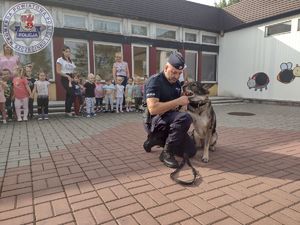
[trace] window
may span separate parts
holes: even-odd
[[[120,22],[114,21],[109,21],[98,19],[94,19],[94,30],[97,31],[104,32],[117,33],[121,33],[121,27]]]
[[[77,16],[65,14],[64,17],[64,27],[73,28],[81,29],[85,29],[87,28],[86,23],[86,18],[83,16]]]
[[[291,21],[287,21],[282,23],[281,23],[268,26],[266,26],[265,31],[265,36],[267,36],[283,33],[290,32],[291,30]]]
[[[28,55],[18,53],[14,53],[17,54],[20,58],[20,60],[21,64],[25,62],[32,62],[34,66],[33,69],[33,74],[37,74],[40,69],[44,70],[47,75],[47,78],[52,81],[53,81],[55,76],[54,77],[53,59],[52,42],[48,44],[48,46],[41,51],[40,52]],[[1,34],[0,37],[0,42],[1,50],[2,52],[2,47],[4,43],[4,40]]]
[[[144,77],[144,75],[148,75],[148,47],[146,46],[132,46],[133,68],[133,73],[134,77],[138,76],[140,77]]]
[[[53,53],[52,48],[53,50],[52,43],[52,42],[48,44],[46,48],[45,48],[39,52],[32,54],[28,55],[17,53],[15,53],[19,55],[21,64],[23,64],[25,62],[32,62],[33,64],[33,74],[34,74],[37,76],[35,78],[37,78],[38,71],[43,70],[46,74],[48,79],[52,81],[54,81],[55,80],[53,64]]]
[[[112,79],[112,72],[113,64],[115,61],[115,53],[119,52],[123,51],[122,50],[121,46],[117,45],[112,45],[99,43],[95,43],[94,46],[95,69],[95,74],[99,74],[102,79]]]
[[[186,68],[188,76],[188,79],[194,81],[199,79],[197,79],[198,75],[198,52],[190,51],[186,51],[185,54],[185,61],[187,68]]]
[[[217,55],[213,54],[211,54],[203,53],[202,58],[202,81],[215,82],[216,82],[216,71]]]
[[[197,42],[197,34],[193,33],[187,33],[186,31],[185,36],[185,41],[188,42]]]
[[[148,31],[147,26],[137,25],[131,25],[131,33],[134,35],[148,36]]]
[[[209,44],[217,44],[217,37],[215,36],[206,35],[202,35],[202,43]]]
[[[157,38],[170,39],[176,40],[176,31],[168,29],[161,28],[157,28],[156,31],[156,36]]]
[[[80,73],[82,76],[86,77],[89,72],[89,60],[88,43],[85,41],[69,39],[65,39],[64,42],[65,45],[71,48],[71,58],[74,63],[76,66],[76,71]]]
[[[156,52],[156,72],[158,73],[162,71],[164,66],[166,63],[168,59],[168,58],[173,51],[176,51],[171,49],[164,50],[166,49],[162,50],[157,49]]]

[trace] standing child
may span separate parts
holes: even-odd
[[[32,92],[34,88],[34,84],[36,80],[33,76],[32,70],[33,66],[34,65],[30,62],[25,65],[25,73],[26,73],[25,75],[27,79],[29,88],[30,88],[31,92]],[[30,97],[28,101],[28,111],[29,109],[28,115],[31,120],[33,117],[33,107],[34,99]]]
[[[84,84],[85,90],[85,98],[86,106],[87,118],[91,117],[92,116],[96,116],[94,108],[95,103],[95,90],[96,86],[94,82],[95,82],[95,78],[94,74],[90,73],[88,76],[88,81]]]
[[[7,69],[3,69],[2,72],[2,79],[5,83],[6,82],[7,87],[5,91],[4,90],[4,95],[6,99],[5,103],[5,107],[7,112],[7,117],[8,121],[11,121],[13,117],[13,108],[12,95],[13,87],[12,80],[8,78],[12,77],[11,76],[11,72]]]
[[[123,79],[122,77],[118,76],[116,79],[117,82],[116,87],[116,112],[118,113],[120,112],[118,111],[123,112],[122,108],[123,104],[124,92],[124,86],[122,85]]]
[[[127,84],[125,92],[126,106],[126,110],[127,112],[131,112],[132,110],[131,106],[132,108],[133,92],[133,79],[131,78],[128,79],[128,84]]]
[[[70,87],[72,87],[73,91],[73,95],[74,108],[75,116],[80,116],[80,107],[82,104],[82,88],[80,84],[80,78],[78,74],[75,74],[72,82],[69,83]]]
[[[34,87],[33,91],[31,95],[31,98],[34,98],[34,95],[37,91],[37,97],[38,115],[38,120],[42,120],[43,119],[48,120],[48,114],[49,94],[49,88],[50,82],[46,80],[46,74],[42,71],[40,71],[38,76],[38,80],[34,83]]]
[[[97,112],[101,112],[102,110],[104,94],[103,85],[104,87],[103,80],[102,81],[99,75],[97,75],[96,78],[96,85],[95,92],[96,104],[96,108]]]
[[[6,99],[4,93],[7,87],[7,85],[5,81],[1,80],[0,81],[0,111],[2,112],[2,116],[3,124],[6,124],[6,114],[5,105]]]
[[[143,96],[142,91],[142,87],[141,83],[140,78],[137,77],[135,80],[133,88],[133,95],[135,102],[135,106],[136,112],[139,112],[141,109],[140,108],[142,104]]]
[[[28,82],[26,78],[25,77],[25,72],[23,68],[18,68],[17,71],[17,78],[16,76],[13,80],[13,90],[15,101],[15,109],[17,117],[17,121],[22,121],[21,112],[21,107],[23,107],[23,121],[27,121],[28,119],[28,104],[29,96],[31,95],[31,91],[28,85]]]
[[[108,112],[109,104],[110,106],[110,112],[113,112],[113,104],[115,88],[114,84],[111,83],[113,82],[109,79],[110,80],[107,80],[105,85],[103,86],[104,92],[105,97],[104,97],[106,105],[105,110],[106,108],[106,112]]]

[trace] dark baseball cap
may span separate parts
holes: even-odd
[[[175,68],[179,70],[184,70],[182,69],[186,68],[185,61],[181,53],[179,52],[172,52],[169,57],[168,59],[168,63],[172,65]]]

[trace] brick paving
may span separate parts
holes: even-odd
[[[56,116],[47,121],[33,121],[0,125],[0,225],[27,224],[71,224],[130,224],[180,224],[184,225],[203,224],[233,225],[238,224],[272,225],[281,224],[300,224],[300,107],[252,104],[216,105],[219,139],[216,152],[210,153],[210,161],[207,165],[200,161],[201,150],[192,161],[202,176],[195,186],[188,187],[177,185],[168,177],[172,169],[164,167],[158,159],[161,150],[157,147],[150,153],[143,152],[142,145],[145,135],[141,122],[141,115],[136,113],[124,114],[103,114],[91,119],[83,118],[73,119]],[[255,112],[256,116],[246,117],[231,116],[226,113],[234,111]],[[181,172],[185,177],[189,176],[189,170]]]

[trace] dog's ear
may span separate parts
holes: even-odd
[[[203,86],[202,87],[206,90],[208,91],[213,85],[214,87],[214,84],[210,83],[205,83],[201,85]]]

